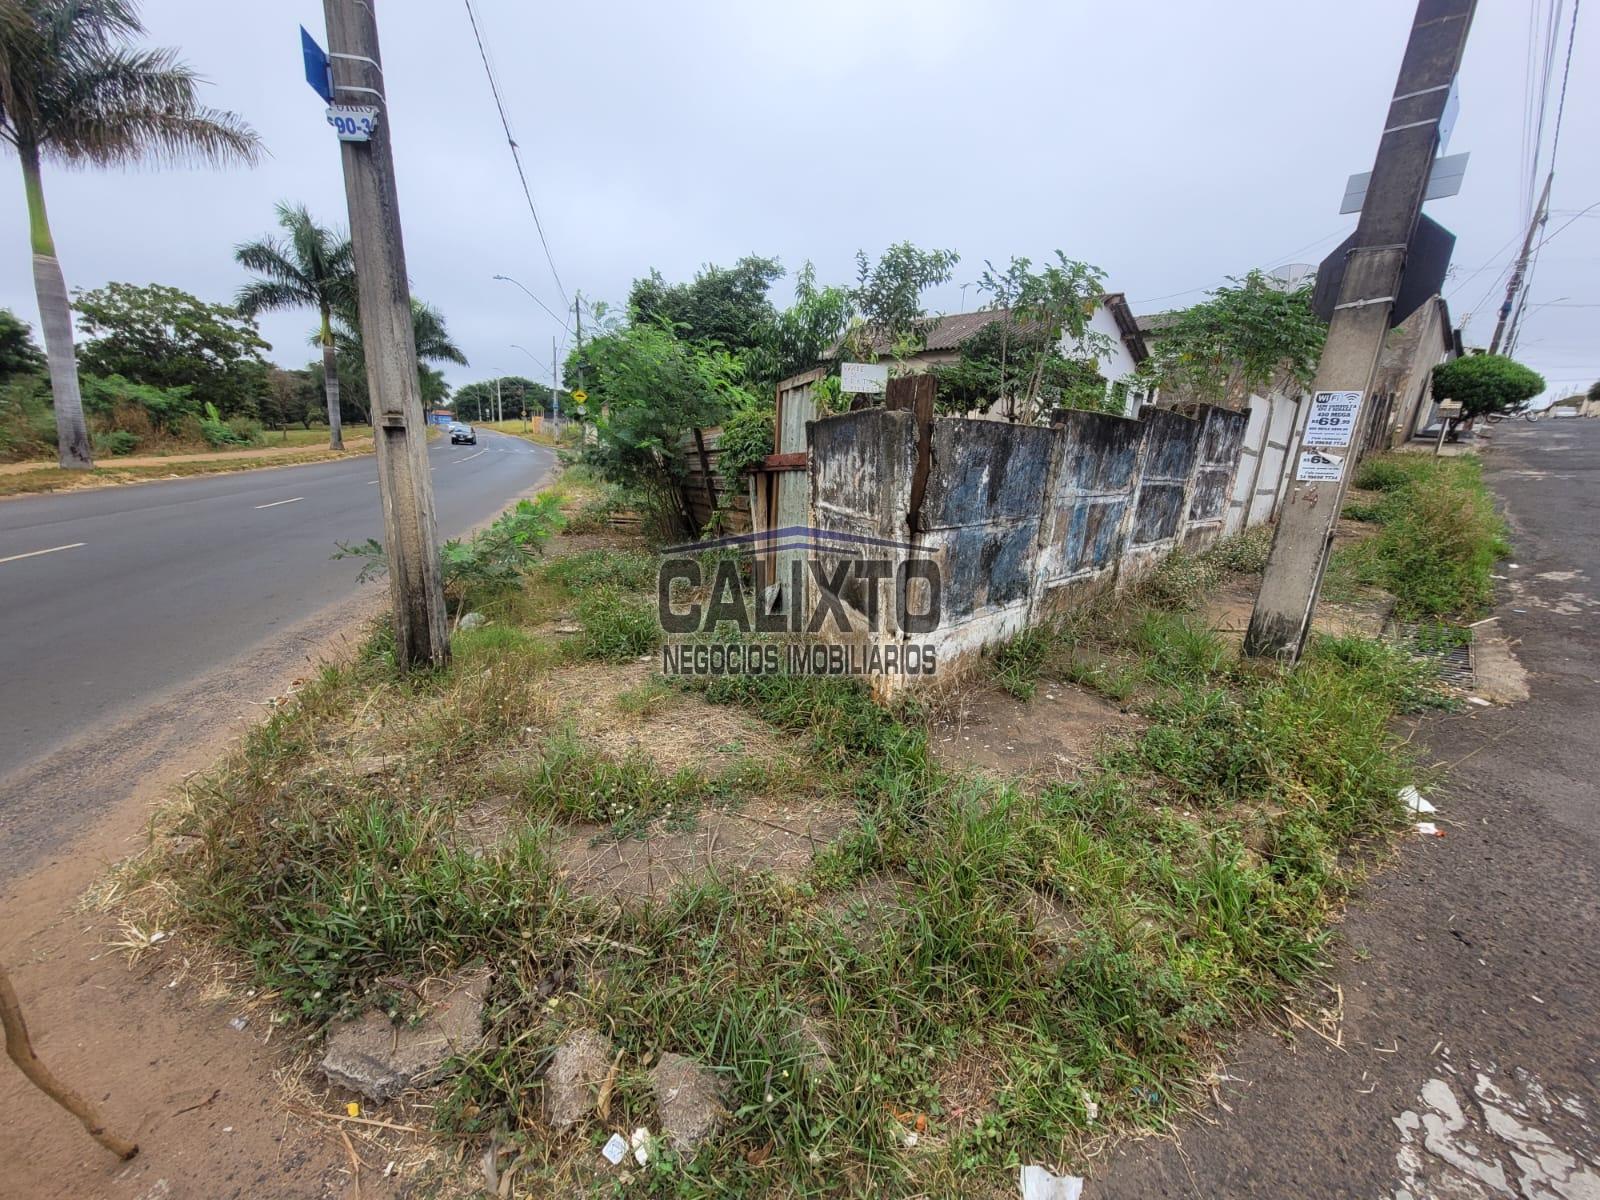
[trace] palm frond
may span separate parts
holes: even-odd
[[[309,296],[303,287],[295,283],[281,280],[268,279],[253,281],[240,287],[235,297],[234,305],[244,316],[251,317],[263,312],[297,309],[315,305],[315,296]]]

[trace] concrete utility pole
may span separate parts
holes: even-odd
[[[552,358],[551,362],[552,378],[552,414],[555,435],[559,440],[561,415],[557,354],[556,339],[552,334]]]
[[[1490,354],[1498,353],[1519,292],[1523,284],[1536,233],[1548,219],[1547,207],[1553,179],[1553,171],[1547,174],[1539,202],[1534,211],[1525,239],[1508,283],[1504,301],[1500,309],[1489,349]]]
[[[1266,571],[1244,643],[1245,653],[1297,659],[1306,641],[1338,514],[1353,464],[1353,448],[1362,430],[1366,404],[1404,268],[1406,250],[1418,218],[1439,139],[1438,125],[1462,56],[1476,0],[1420,0],[1385,123],[1334,314],[1312,386],[1313,395],[1293,481],[1277,526]],[[1337,75],[1320,81],[1325,94],[1337,96]]]
[[[502,384],[502,378],[497,376],[496,383],[496,423],[503,421]]]
[[[372,411],[398,662],[408,666],[442,665],[449,659],[449,643],[413,326],[392,153],[391,111],[387,107],[375,12],[370,0],[324,0],[334,92],[339,102],[377,106],[378,122],[368,141],[341,141],[366,369],[372,393]]]

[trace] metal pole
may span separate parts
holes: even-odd
[[[336,101],[377,107],[378,124],[368,141],[341,141],[367,378],[369,383],[398,663],[407,666],[443,665],[449,659],[449,642],[437,544],[436,527],[410,301],[392,153],[391,111],[387,107],[376,20],[372,5],[362,0],[323,0]]]
[[[1329,331],[1314,379],[1301,453],[1287,465],[1295,470],[1243,647],[1247,653],[1297,659],[1305,643],[1354,456],[1354,447],[1404,267],[1406,247],[1414,231],[1438,142],[1438,126],[1451,84],[1459,68],[1476,0],[1420,0],[1381,136],[1369,186]],[[1345,421],[1317,427],[1325,437],[1312,439],[1319,410],[1336,409],[1340,396],[1352,394]]]

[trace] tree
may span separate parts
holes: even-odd
[[[45,360],[32,338],[31,326],[17,317],[11,310],[0,308],[0,384],[18,375],[32,375],[45,367]]]
[[[850,295],[861,321],[850,337],[851,351],[859,357],[875,359],[874,346],[886,344],[897,358],[916,352],[925,342],[927,323],[921,299],[923,291],[949,280],[960,255],[948,250],[924,251],[907,241],[890,246],[874,265],[863,250],[856,253],[857,281]]]
[[[251,316],[261,312],[306,308],[317,309],[320,321],[317,339],[323,354],[323,378],[332,448],[343,449],[336,349],[332,319],[335,312],[353,311],[357,303],[352,243],[346,235],[317,224],[305,206],[280,202],[276,207],[278,223],[286,235],[282,242],[270,236],[235,246],[235,260],[262,277],[239,288],[235,302],[240,311]]]
[[[1461,357],[1435,367],[1432,376],[1432,389],[1435,400],[1456,400],[1462,404],[1461,420],[1491,413],[1519,411],[1546,389],[1545,379],[1529,368],[1503,355],[1478,354]]]
[[[753,401],[738,385],[743,372],[737,359],[723,351],[711,350],[680,340],[665,326],[636,323],[621,331],[593,340],[587,348],[592,371],[587,408],[596,427],[596,441],[585,449],[585,459],[611,482],[638,489],[662,527],[683,527],[686,523],[674,500],[685,471],[678,441],[692,428],[716,426],[731,412]]]
[[[1600,380],[1591,384],[1587,392],[1587,397],[1590,402],[1600,404]]]
[[[1229,284],[1210,292],[1209,299],[1178,313],[1152,337],[1152,354],[1140,368],[1140,383],[1186,399],[1242,410],[1251,394],[1308,386],[1313,378],[1327,329],[1311,308],[1309,287],[1287,291],[1259,271],[1251,271],[1242,279],[1230,277]]]
[[[104,288],[77,292],[74,303],[88,339],[80,349],[79,362],[84,371],[101,376],[119,375],[131,381],[164,389],[188,387],[198,403],[213,402],[223,416],[255,415],[267,388],[266,363],[261,354],[271,346],[261,338],[254,323],[230,306],[207,303],[181,289],[157,284],[141,286],[115,281]]]
[[[489,415],[496,412],[496,391],[498,386],[502,408],[508,416],[520,418],[537,412],[547,413],[552,411],[550,386],[524,377],[514,375],[466,384],[455,392],[455,410],[462,418],[489,419]]]
[[[442,401],[449,392],[442,378],[436,371],[430,383],[427,364],[441,362],[469,365],[466,356],[450,337],[443,314],[435,307],[412,296],[411,303],[414,342],[419,369],[419,386],[425,406]],[[368,391],[364,352],[358,315],[352,310],[346,309],[334,313],[334,340],[338,351],[337,366],[341,380],[341,396],[359,410],[364,410],[364,419],[370,421],[371,400]],[[314,334],[311,340],[313,345],[320,345],[320,336]]]
[[[735,353],[757,344],[760,330],[775,314],[767,295],[772,284],[785,273],[778,259],[747,254],[729,268],[706,264],[689,283],[670,284],[653,268],[648,276],[635,281],[629,293],[629,312],[634,323],[649,325],[667,323],[682,340]]]
[[[817,287],[813,265],[807,261],[797,276],[794,304],[776,313],[757,329],[756,344],[744,356],[747,376],[750,382],[766,391],[788,376],[813,368],[824,361],[847,329],[854,309],[848,289],[835,286]]]
[[[1009,420],[1031,422],[1041,411],[1058,406],[1101,408],[1106,405],[1106,382],[1098,370],[1100,358],[1110,352],[1110,338],[1092,329],[1089,322],[1103,296],[1104,274],[1099,268],[1068,258],[1058,249],[1055,262],[1035,271],[1028,258],[1013,258],[1003,272],[987,262],[977,286],[991,297],[998,318],[962,343],[958,363],[937,369],[940,407],[957,412],[986,409],[1000,401]]]
[[[126,43],[144,32],[135,6],[127,0],[0,0],[0,139],[14,147],[20,160],[26,197],[35,282],[54,400],[59,462],[63,468],[88,469],[94,465],[77,376],[69,298],[46,214],[41,167],[45,158],[67,165],[120,166],[144,159],[211,162],[254,161],[260,151],[259,137],[237,115],[198,104],[195,73],[170,50],[141,49]]]
[[[307,370],[286,370],[271,365],[267,372],[267,395],[261,406],[262,418],[269,426],[285,432],[289,423],[297,423],[309,430],[312,418],[317,410],[317,385]]]

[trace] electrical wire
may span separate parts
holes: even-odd
[[[519,147],[512,133],[499,88],[480,29],[478,19],[471,0],[463,0],[494,99],[529,209],[553,278],[564,305],[569,302],[543,228],[520,155]]]

